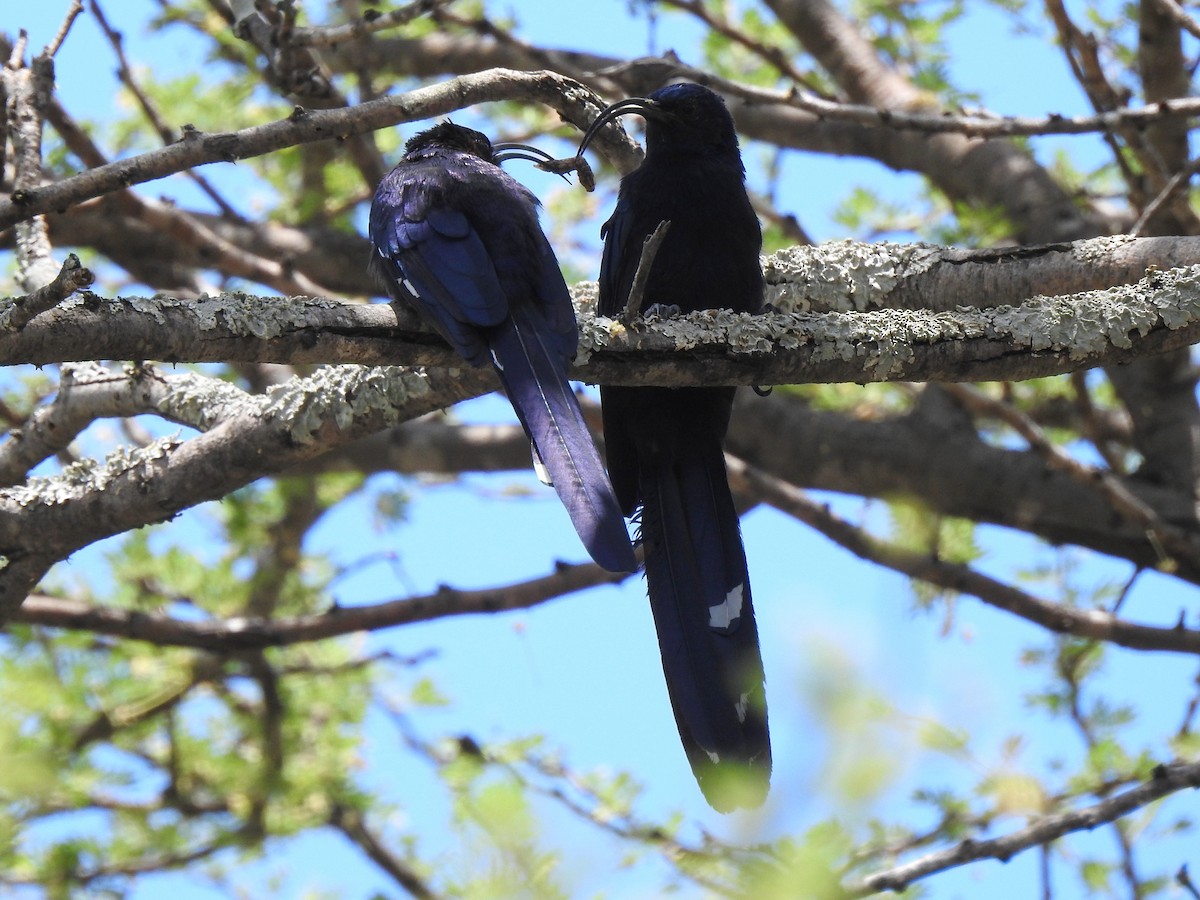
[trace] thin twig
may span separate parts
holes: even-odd
[[[635,320],[641,313],[645,290],[655,257],[671,225],[670,221],[662,220],[651,235],[644,240],[637,268],[635,272],[625,307],[619,317],[620,321],[626,325]]]
[[[698,0],[662,0],[666,5],[674,7],[690,14],[698,19],[712,31],[725,37],[748,50],[776,69],[782,75],[799,85],[803,85],[814,92],[818,90],[814,77],[807,76],[795,67],[781,46],[769,45],[732,26],[723,16],[719,17]]]
[[[361,811],[338,805],[331,811],[329,822],[361,850],[402,888],[412,896],[424,900],[434,900],[438,895],[429,887],[424,878],[405,861],[390,851],[368,827]]]
[[[1200,553],[1192,537],[1182,530],[1163,521],[1154,510],[1139,498],[1112,472],[1081,463],[1051,441],[1036,423],[1013,405],[992,399],[978,389],[966,384],[948,384],[944,388],[968,409],[997,417],[1011,427],[1029,443],[1030,447],[1043,456],[1051,466],[1069,475],[1080,483],[1094,487],[1103,495],[1113,509],[1129,522],[1144,530],[1151,541],[1166,554],[1159,562],[1169,568],[1175,564],[1171,557],[1196,558]]]
[[[415,0],[405,5],[383,13],[373,10],[354,21],[343,25],[315,27],[296,27],[288,38],[295,46],[306,47],[330,46],[357,40],[382,31],[397,27],[448,4],[452,0]]]
[[[1187,186],[1193,176],[1200,171],[1200,156],[1190,162],[1187,167],[1173,175],[1149,204],[1147,204],[1128,233],[1133,237],[1141,236],[1148,223],[1168,201],[1172,199]]]
[[[72,0],[72,4],[65,15],[64,19],[52,41],[43,49],[43,54],[48,57],[54,57],[64,42],[75,20],[85,9],[81,0]]]
[[[1175,880],[1178,885],[1186,890],[1196,900],[1200,900],[1200,892],[1192,881],[1189,874],[1186,862],[1180,867],[1175,876]]]
[[[91,0],[93,14],[109,42],[117,58],[118,76],[134,97],[145,116],[164,144],[171,144],[180,136],[162,117],[150,98],[140,86],[125,55],[122,35],[111,27],[98,0]],[[194,169],[190,169],[185,172],[217,206],[223,214],[238,219],[242,218],[202,174]]]

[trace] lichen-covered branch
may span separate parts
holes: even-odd
[[[477,372],[347,366],[322,369],[310,377],[297,379],[228,411],[210,430],[188,440],[160,439],[145,447],[119,449],[102,461],[86,460],[67,468],[61,475],[31,480],[0,492],[0,623],[17,607],[50,566],[81,547],[108,536],[169,519],[183,509],[224,495],[258,478],[294,466],[331,448],[489,390],[492,380]]]
[[[799,248],[767,259],[768,299],[779,310],[753,316],[717,310],[664,319],[652,317],[629,324],[582,314],[580,350],[574,375],[581,380],[609,384],[710,385],[914,381],[1022,380],[1126,361],[1190,345],[1200,339],[1200,265],[1151,272],[1134,283],[1052,297],[1034,297],[963,294],[970,283],[938,274],[961,264],[935,248],[837,244],[822,253]],[[334,363],[459,365],[457,358],[409,309],[396,305],[361,305],[320,298],[272,298],[228,294],[187,301],[168,298],[73,298],[32,322],[19,333],[0,334],[0,364],[36,364],[104,358],[204,362]],[[922,309],[855,308],[913,300],[912,282],[929,290]],[[576,293],[579,306],[589,308],[595,288],[584,284]],[[807,312],[811,307],[851,311]],[[1073,268],[1078,257],[1062,255]],[[1017,278],[1020,290],[1030,282]]]

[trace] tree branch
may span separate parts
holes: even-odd
[[[191,647],[217,653],[290,645],[453,616],[501,612],[533,607],[575,592],[606,584],[617,584],[632,576],[624,573],[611,573],[590,562],[577,564],[559,563],[551,574],[531,580],[483,590],[458,590],[444,586],[432,594],[365,606],[335,607],[323,614],[275,618],[241,618],[204,622],[88,604],[34,594],[10,618],[10,622],[85,631],[165,646]]]
[[[1129,814],[1171,794],[1187,789],[1200,787],[1200,763],[1174,762],[1157,766],[1150,780],[1139,786],[1087,807],[1041,818],[1027,827],[998,838],[984,840],[966,839],[953,848],[929,854],[916,860],[866,877],[845,886],[852,896],[864,896],[883,891],[902,891],[915,881],[936,873],[982,859],[1008,860],[1018,853],[1077,831],[1089,830]]]
[[[1149,274],[1135,284],[1056,297],[1037,297],[1014,306],[941,312],[890,309],[848,313],[772,312],[754,316],[709,310],[627,328],[609,319],[580,316],[581,339],[574,377],[604,384],[743,385],[893,381],[1021,380],[1116,363],[1187,346],[1200,340],[1200,270],[1199,266]],[[73,298],[35,320],[19,333],[0,334],[0,364],[41,364],[102,358],[206,362],[338,363],[346,362],[457,366],[462,362],[407,308],[397,304],[361,306],[327,299],[292,298],[288,301],[231,294],[186,301],[164,298]],[[825,262],[815,272],[811,261],[794,265],[795,256],[769,259],[768,276],[775,305],[852,306],[865,289],[884,296],[910,278],[930,288],[927,305],[953,307],[963,282],[925,280],[937,252],[916,248],[842,244],[829,248]]]
[[[211,430],[189,440],[161,439],[141,449],[120,448],[102,462],[86,460],[51,478],[32,478],[24,485],[0,491],[0,553],[7,565],[0,570],[0,624],[7,619],[52,564],[98,539],[171,518],[181,510],[207,500],[220,498],[260,477],[286,469],[340,445],[486,391],[492,383],[490,373],[348,366],[323,369],[227,409]],[[175,397],[179,402],[205,404],[205,399],[182,392]]]
[[[407,863],[388,850],[383,844],[368,828],[361,812],[339,805],[330,813],[330,824],[341,832],[356,845],[380,868],[411,896],[425,900],[434,900],[437,896],[418,873]]]
[[[351,107],[309,111],[299,107],[286,119],[233,132],[210,134],[189,131],[179,142],[123,160],[119,160],[49,184],[15,190],[10,199],[0,201],[0,229],[45,213],[66,208],[82,201],[208,163],[235,161],[314,141],[339,139],[403,123],[431,118],[486,101],[519,100],[542,103],[555,109],[566,119],[584,127],[602,106],[584,85],[555,73],[490,70]]]
[[[1175,652],[1200,655],[1200,631],[1177,626],[1158,627],[1126,622],[1104,611],[1074,608],[1041,599],[976,571],[965,565],[946,561],[930,555],[912,552],[880,540],[835,515],[826,507],[813,502],[798,489],[733,457],[726,457],[731,478],[741,479],[766,502],[806,523],[858,556],[904,574],[948,589],[973,595],[989,605],[1016,615],[1055,633],[1065,633],[1139,650]]]
[[[78,257],[71,252],[53,280],[22,297],[15,298],[0,307],[0,331],[20,330],[34,317],[56,306],[73,293],[91,285],[95,275],[87,268],[83,267]]]

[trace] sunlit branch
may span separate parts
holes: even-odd
[[[5,200],[0,200],[0,229],[51,211],[63,209],[88,199],[209,163],[237,161],[313,141],[339,139],[406,122],[422,120],[487,101],[522,100],[547,104],[571,121],[586,124],[600,105],[586,87],[552,72],[521,72],[499,69],[464,76],[402,94],[370,101],[354,107],[309,110],[298,107],[288,118],[231,132],[210,134],[189,131],[177,143],[101,166],[50,184],[22,187]]]

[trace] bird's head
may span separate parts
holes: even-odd
[[[733,121],[722,97],[704,86],[692,83],[677,83],[660,88],[645,97],[628,98],[611,104],[595,119],[583,137],[577,154],[581,156],[590,142],[605,124],[623,115],[638,114],[646,120],[646,149],[649,156],[660,150],[694,149],[698,152],[720,151],[738,153],[738,143]]]
[[[512,142],[498,142],[493,144],[485,134],[447,120],[417,134],[407,141],[405,147],[405,158],[412,158],[432,149],[449,149],[471,154],[486,162],[496,165],[509,159],[518,158],[538,162],[553,162],[554,158],[549,153],[525,144]]]

